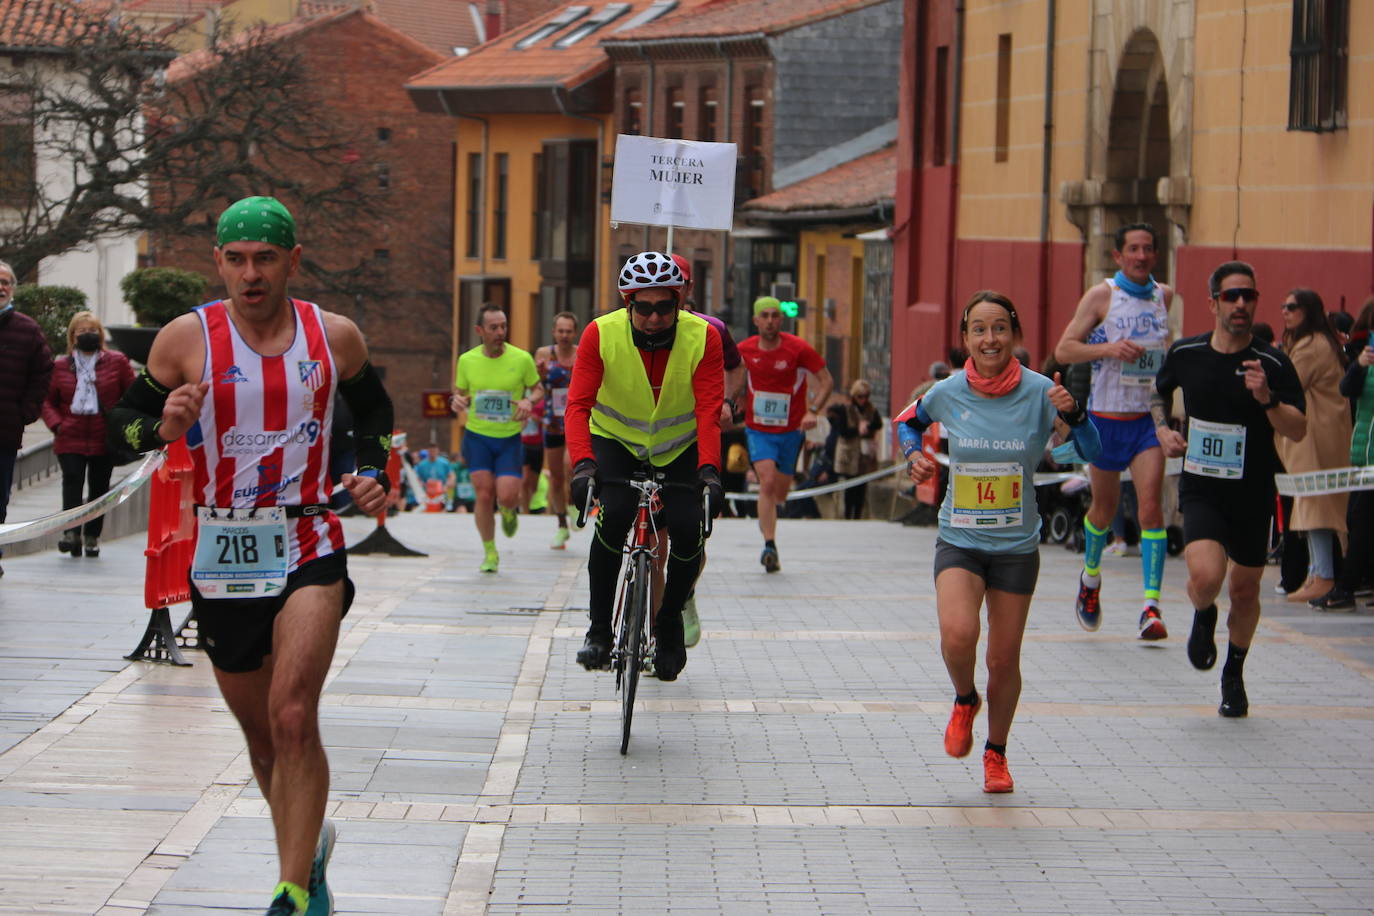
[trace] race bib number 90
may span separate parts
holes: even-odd
[[[1003,528],[1019,526],[1023,520],[1022,497],[1023,473],[1019,462],[1005,463],[956,463],[952,464],[953,492],[950,521],[952,528]]]
[[[756,424],[764,426],[786,426],[789,420],[791,395],[787,393],[775,393],[760,391],[755,391],[753,402],[753,417]]]
[[[191,570],[191,582],[206,599],[262,597],[280,593],[287,582],[288,548],[285,508],[280,507],[228,510],[199,507],[197,511],[198,527],[196,548]]]
[[[492,422],[505,422],[511,420],[513,416],[512,401],[511,393],[506,390],[478,390],[473,397],[473,413],[476,418]]]
[[[1243,476],[1246,441],[1246,429],[1243,425],[1217,423],[1190,418],[1184,470],[1190,473],[1222,479],[1238,479]]]

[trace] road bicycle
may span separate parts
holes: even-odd
[[[610,655],[610,668],[615,672],[616,688],[621,695],[621,755],[627,754],[638,683],[641,673],[652,673],[654,644],[650,617],[654,610],[654,571],[663,547],[659,534],[657,517],[663,508],[660,494],[663,489],[679,489],[696,493],[697,485],[666,481],[662,471],[638,470],[628,479],[609,479],[601,482],[601,486],[629,486],[639,493],[634,519],[623,549],[622,574],[612,621],[614,640]],[[702,491],[704,528],[703,537],[710,537],[712,526],[708,494]],[[586,505],[579,508],[577,527],[585,526],[591,503],[590,494]]]

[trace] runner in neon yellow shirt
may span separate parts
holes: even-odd
[[[503,533],[512,537],[517,529],[523,454],[520,437],[520,429],[533,404],[543,396],[538,371],[529,352],[505,342],[509,326],[501,307],[489,304],[482,307],[476,329],[482,343],[458,357],[451,405],[461,424],[466,426],[461,453],[469,469],[476,494],[474,516],[485,552],[480,571],[496,573],[500,561],[495,544],[495,505],[500,504]]]

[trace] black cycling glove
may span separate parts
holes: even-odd
[[[725,500],[723,487],[717,469],[710,465],[704,465],[698,470],[699,482],[708,495],[707,503],[709,514],[712,519],[718,518],[723,510]]]
[[[597,463],[591,459],[583,459],[575,465],[570,485],[570,493],[572,500],[572,507],[580,514],[588,506],[588,496],[595,496],[596,488]]]

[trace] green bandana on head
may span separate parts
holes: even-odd
[[[770,296],[762,296],[755,300],[753,304],[753,314],[756,316],[762,312],[768,310],[780,310],[780,302],[777,298]]]
[[[289,250],[296,246],[296,224],[290,213],[280,201],[272,197],[256,196],[242,199],[232,204],[223,212],[218,221],[216,243],[218,247],[237,241],[251,241],[268,243]]]

